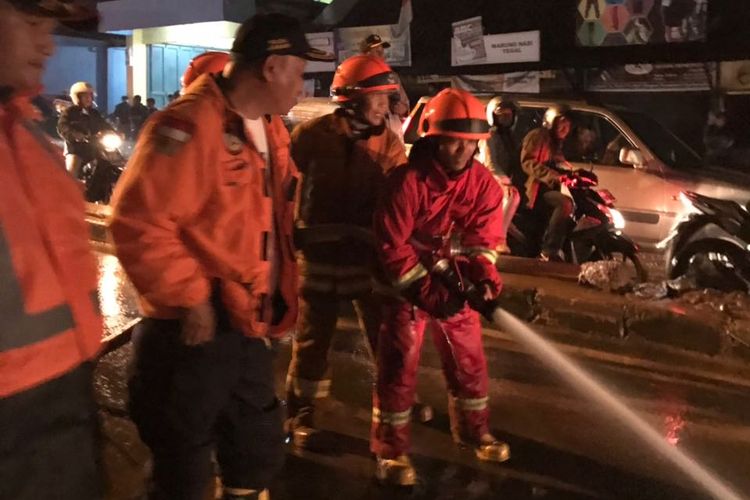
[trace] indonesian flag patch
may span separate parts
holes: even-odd
[[[194,132],[195,124],[191,122],[172,117],[164,117],[155,127],[155,139],[157,151],[166,155],[171,156],[178,152],[181,148],[191,140]]]

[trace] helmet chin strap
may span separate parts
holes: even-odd
[[[379,125],[374,126],[363,118],[360,111],[361,107],[356,101],[350,101],[340,107],[337,112],[346,117],[351,127],[355,139],[360,139],[365,140],[372,136],[376,136],[382,134],[385,130],[385,121]]]

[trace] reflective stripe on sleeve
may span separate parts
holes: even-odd
[[[494,265],[498,259],[498,253],[494,250],[484,247],[470,247],[466,249],[466,253],[471,257],[477,257],[481,256],[485,257],[488,261]]]
[[[427,269],[420,263],[415,266],[409,271],[396,280],[394,281],[393,285],[398,289],[402,290],[407,288],[420,279],[428,275]]]

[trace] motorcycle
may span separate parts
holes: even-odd
[[[635,243],[621,232],[625,227],[625,218],[614,206],[615,198],[607,189],[596,189],[599,179],[593,171],[560,169],[554,168],[565,174],[562,191],[572,199],[574,204],[574,212],[570,222],[570,229],[563,245],[564,261],[576,264],[602,260],[619,260],[630,266],[636,281],[641,283],[648,281],[648,274],[638,255],[639,249]],[[541,244],[549,219],[549,214],[540,206],[533,209],[521,208],[514,216],[508,231],[508,244],[512,255],[527,257],[537,257],[541,250]]]
[[[678,223],[670,234],[658,247],[666,249],[667,275],[672,279],[691,273],[699,286],[714,288],[726,291],[750,291],[750,211],[750,206],[744,207],[733,201],[717,199],[691,192],[682,192],[679,197],[687,209],[688,215]]]
[[[93,158],[84,165],[81,170],[81,179],[85,184],[86,188],[85,193],[86,200],[92,203],[108,204],[115,184],[124,170],[126,161],[120,150],[124,140],[114,131],[105,131],[94,136],[90,141]]]

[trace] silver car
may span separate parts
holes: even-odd
[[[673,227],[692,208],[685,205],[680,196],[680,191],[692,191],[716,198],[734,200],[744,206],[750,199],[750,176],[736,171],[705,166],[701,157],[667,128],[646,114],[623,108],[593,105],[579,101],[508,97],[519,106],[519,116],[512,135],[519,147],[525,136],[532,129],[541,126],[544,111],[553,104],[566,104],[571,107],[574,126],[566,148],[566,156],[575,168],[593,168],[599,177],[599,186],[610,191],[616,198],[616,206],[626,220],[624,233],[646,248],[654,248],[668,236]],[[287,118],[290,126],[313,117],[332,112],[336,105],[326,98],[310,98],[302,101],[291,110]],[[417,128],[423,109],[429,98],[424,96],[416,104],[404,125],[404,138],[408,149],[412,143],[418,139]],[[494,95],[479,95],[485,105]]]

